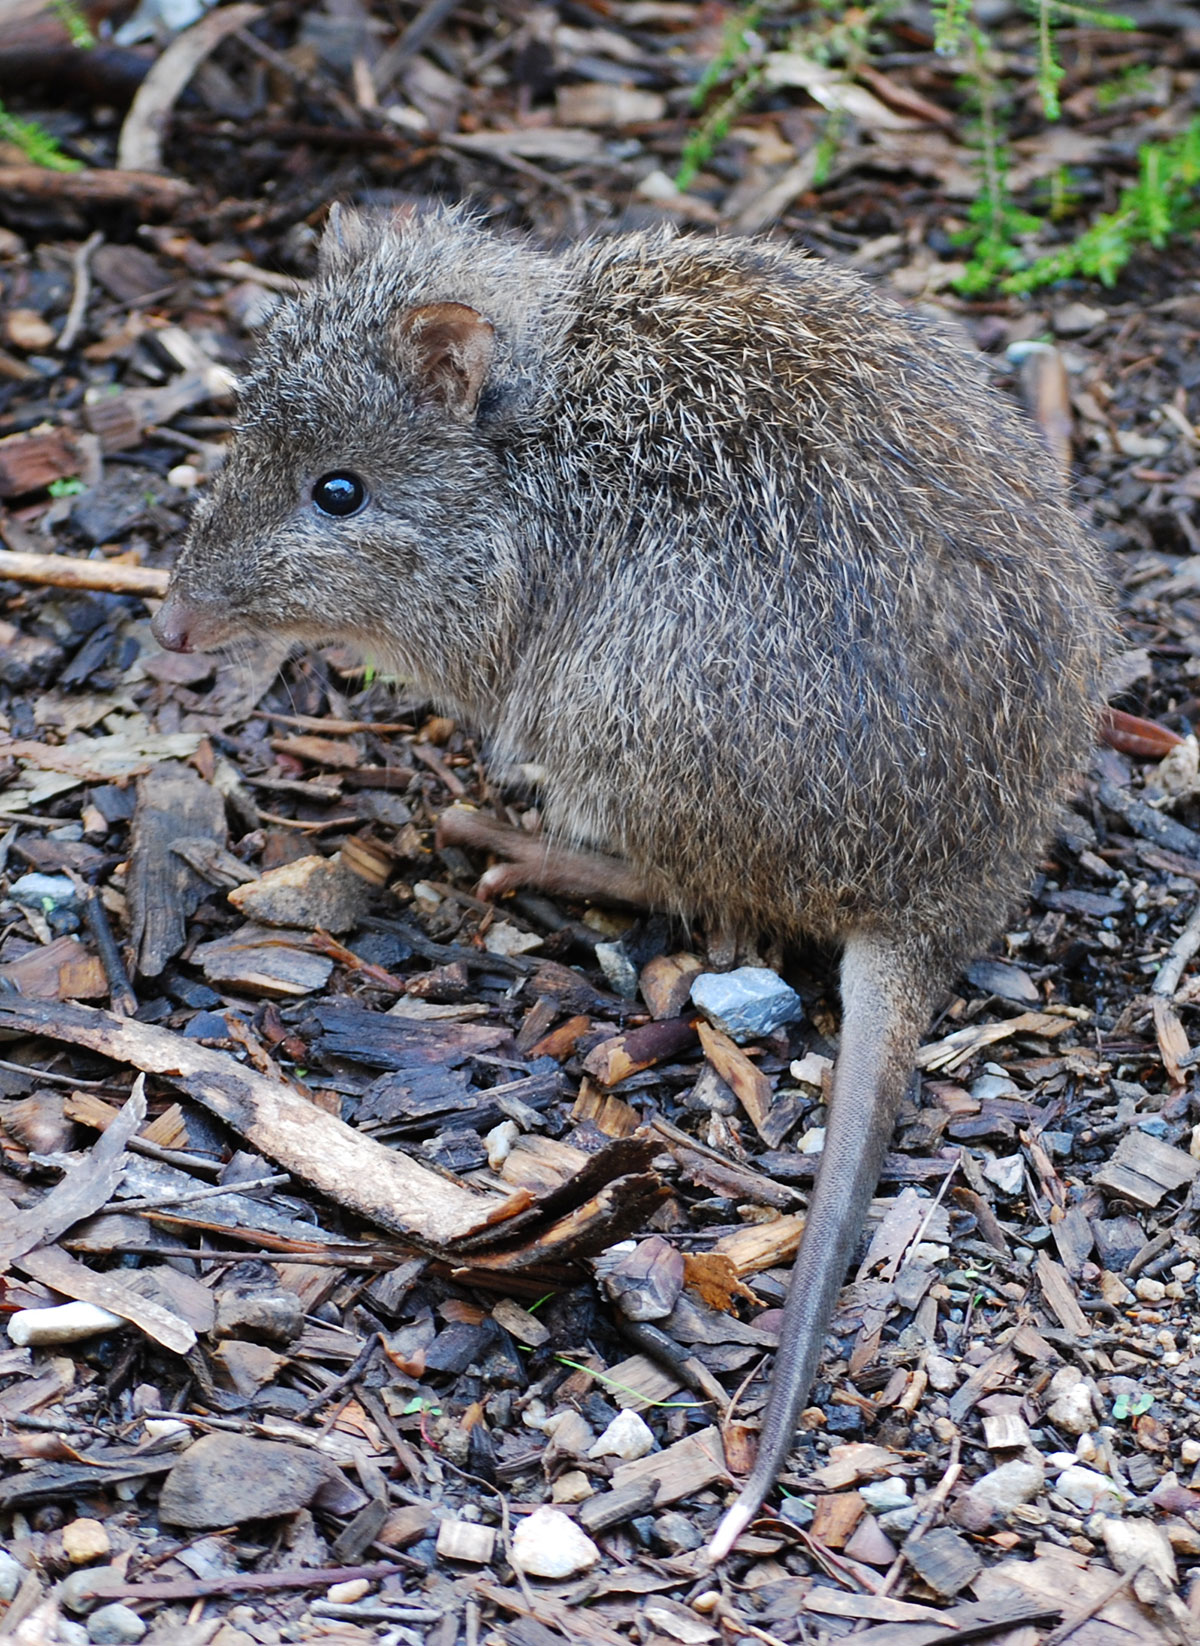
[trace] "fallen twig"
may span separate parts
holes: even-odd
[[[1119,1574],[1094,1598],[1064,1621],[1047,1636],[1044,1646],[1059,1646],[1095,1616],[1125,1588],[1130,1585],[1146,1563],[1140,1562],[1127,1571]]]
[[[252,1573],[233,1573],[223,1578],[207,1580],[178,1580],[146,1584],[110,1583],[98,1579],[94,1586],[82,1592],[87,1596],[107,1601],[118,1598],[146,1601],[152,1603],[169,1600],[185,1600],[228,1596],[242,1591],[267,1592],[294,1589],[322,1588],[336,1583],[363,1580],[374,1582],[402,1573],[406,1568],[396,1563],[376,1563],[371,1565]]]
[[[959,1461],[960,1437],[956,1432],[951,1442],[949,1462],[936,1487],[924,1500],[906,1541],[909,1545],[919,1539],[933,1522],[958,1478],[962,1468]],[[888,1570],[878,1593],[886,1597],[898,1581],[907,1559],[903,1548]]]
[[[1183,929],[1172,945],[1167,957],[1157,972],[1150,991],[1152,996],[1170,998],[1175,994],[1184,968],[1200,947],[1200,898]]]
[[[177,100],[199,66],[228,35],[254,22],[263,12],[259,5],[240,3],[216,10],[176,36],[156,60],[136,93],[121,130],[118,146],[118,167],[123,171],[140,171],[153,174],[162,170],[162,145],[169,118]]]
[[[104,235],[96,230],[78,247],[72,256],[73,287],[71,300],[65,320],[55,346],[60,352],[64,352],[72,346],[84,321],[90,289],[90,259],[92,254],[103,241]]]
[[[93,590],[158,598],[165,596],[170,575],[167,571],[120,562],[81,559],[65,555],[25,553],[0,550],[0,579],[68,588]],[[5,186],[0,174],[0,195]]]
[[[146,214],[175,211],[195,193],[192,186],[178,179],[138,170],[95,169],[76,172],[63,172],[32,164],[0,166],[0,197],[10,200],[24,199],[49,200],[66,205],[104,207],[129,204]]]

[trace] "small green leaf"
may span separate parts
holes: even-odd
[[[425,1397],[414,1395],[402,1409],[401,1415],[405,1416],[422,1415],[431,1415],[436,1416],[441,1414],[441,1407],[433,1401]]]

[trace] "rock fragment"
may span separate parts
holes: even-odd
[[[1054,1490],[1086,1515],[1096,1512],[1118,1513],[1125,1502],[1125,1495],[1112,1479],[1082,1465],[1072,1465],[1059,1474]]]
[[[336,857],[329,859],[314,854],[266,871],[260,878],[228,891],[229,902],[248,920],[262,924],[311,930],[318,926],[330,933],[350,931],[369,907],[371,888]]]
[[[1047,1413],[1048,1420],[1058,1428],[1079,1437],[1095,1429],[1096,1419],[1090,1390],[1079,1369],[1073,1366],[1064,1366],[1054,1376],[1047,1391],[1050,1402]]]
[[[701,973],[692,981],[691,1000],[715,1027],[741,1043],[757,1038],[803,1015],[803,1004],[799,996],[773,971],[764,967],[743,967],[727,973]]]
[[[652,1451],[655,1443],[653,1433],[638,1413],[632,1409],[626,1409],[619,1413],[590,1448],[587,1455],[593,1459],[609,1456],[615,1456],[626,1461],[642,1457]]]
[[[136,1612],[123,1603],[115,1602],[99,1608],[88,1617],[87,1634],[92,1646],[129,1646],[141,1640],[146,1633],[148,1626]]]
[[[81,1517],[65,1525],[62,1532],[63,1547],[72,1566],[85,1565],[95,1560],[106,1559],[113,1551],[107,1530],[102,1522],[90,1517]]]
[[[229,1433],[212,1433],[188,1448],[166,1477],[159,1500],[159,1517],[169,1525],[205,1529],[292,1513],[307,1506],[330,1478],[331,1465],[317,1452],[298,1445],[264,1441]]]
[[[575,1522],[560,1510],[542,1506],[521,1522],[512,1539],[512,1563],[528,1575],[561,1580],[588,1569],[600,1561],[600,1550]]]
[[[1042,1489],[1044,1482],[1044,1470],[1040,1461],[1019,1460],[1002,1464],[981,1477],[955,1504],[952,1517],[957,1524],[970,1531],[978,1532],[1006,1519],[1013,1509],[1032,1500]]]

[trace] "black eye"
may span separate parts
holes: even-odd
[[[367,499],[367,490],[362,480],[355,474],[344,471],[334,471],[319,478],[313,486],[312,498],[317,508],[328,515],[342,517],[352,515],[362,508]]]

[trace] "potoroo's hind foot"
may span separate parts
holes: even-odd
[[[491,900],[524,885],[571,896],[588,897],[640,906],[653,906],[655,898],[634,870],[620,859],[586,851],[563,848],[465,807],[451,807],[440,815],[437,831],[437,845],[464,845],[491,852],[508,860],[487,870],[479,882],[478,895]]]

